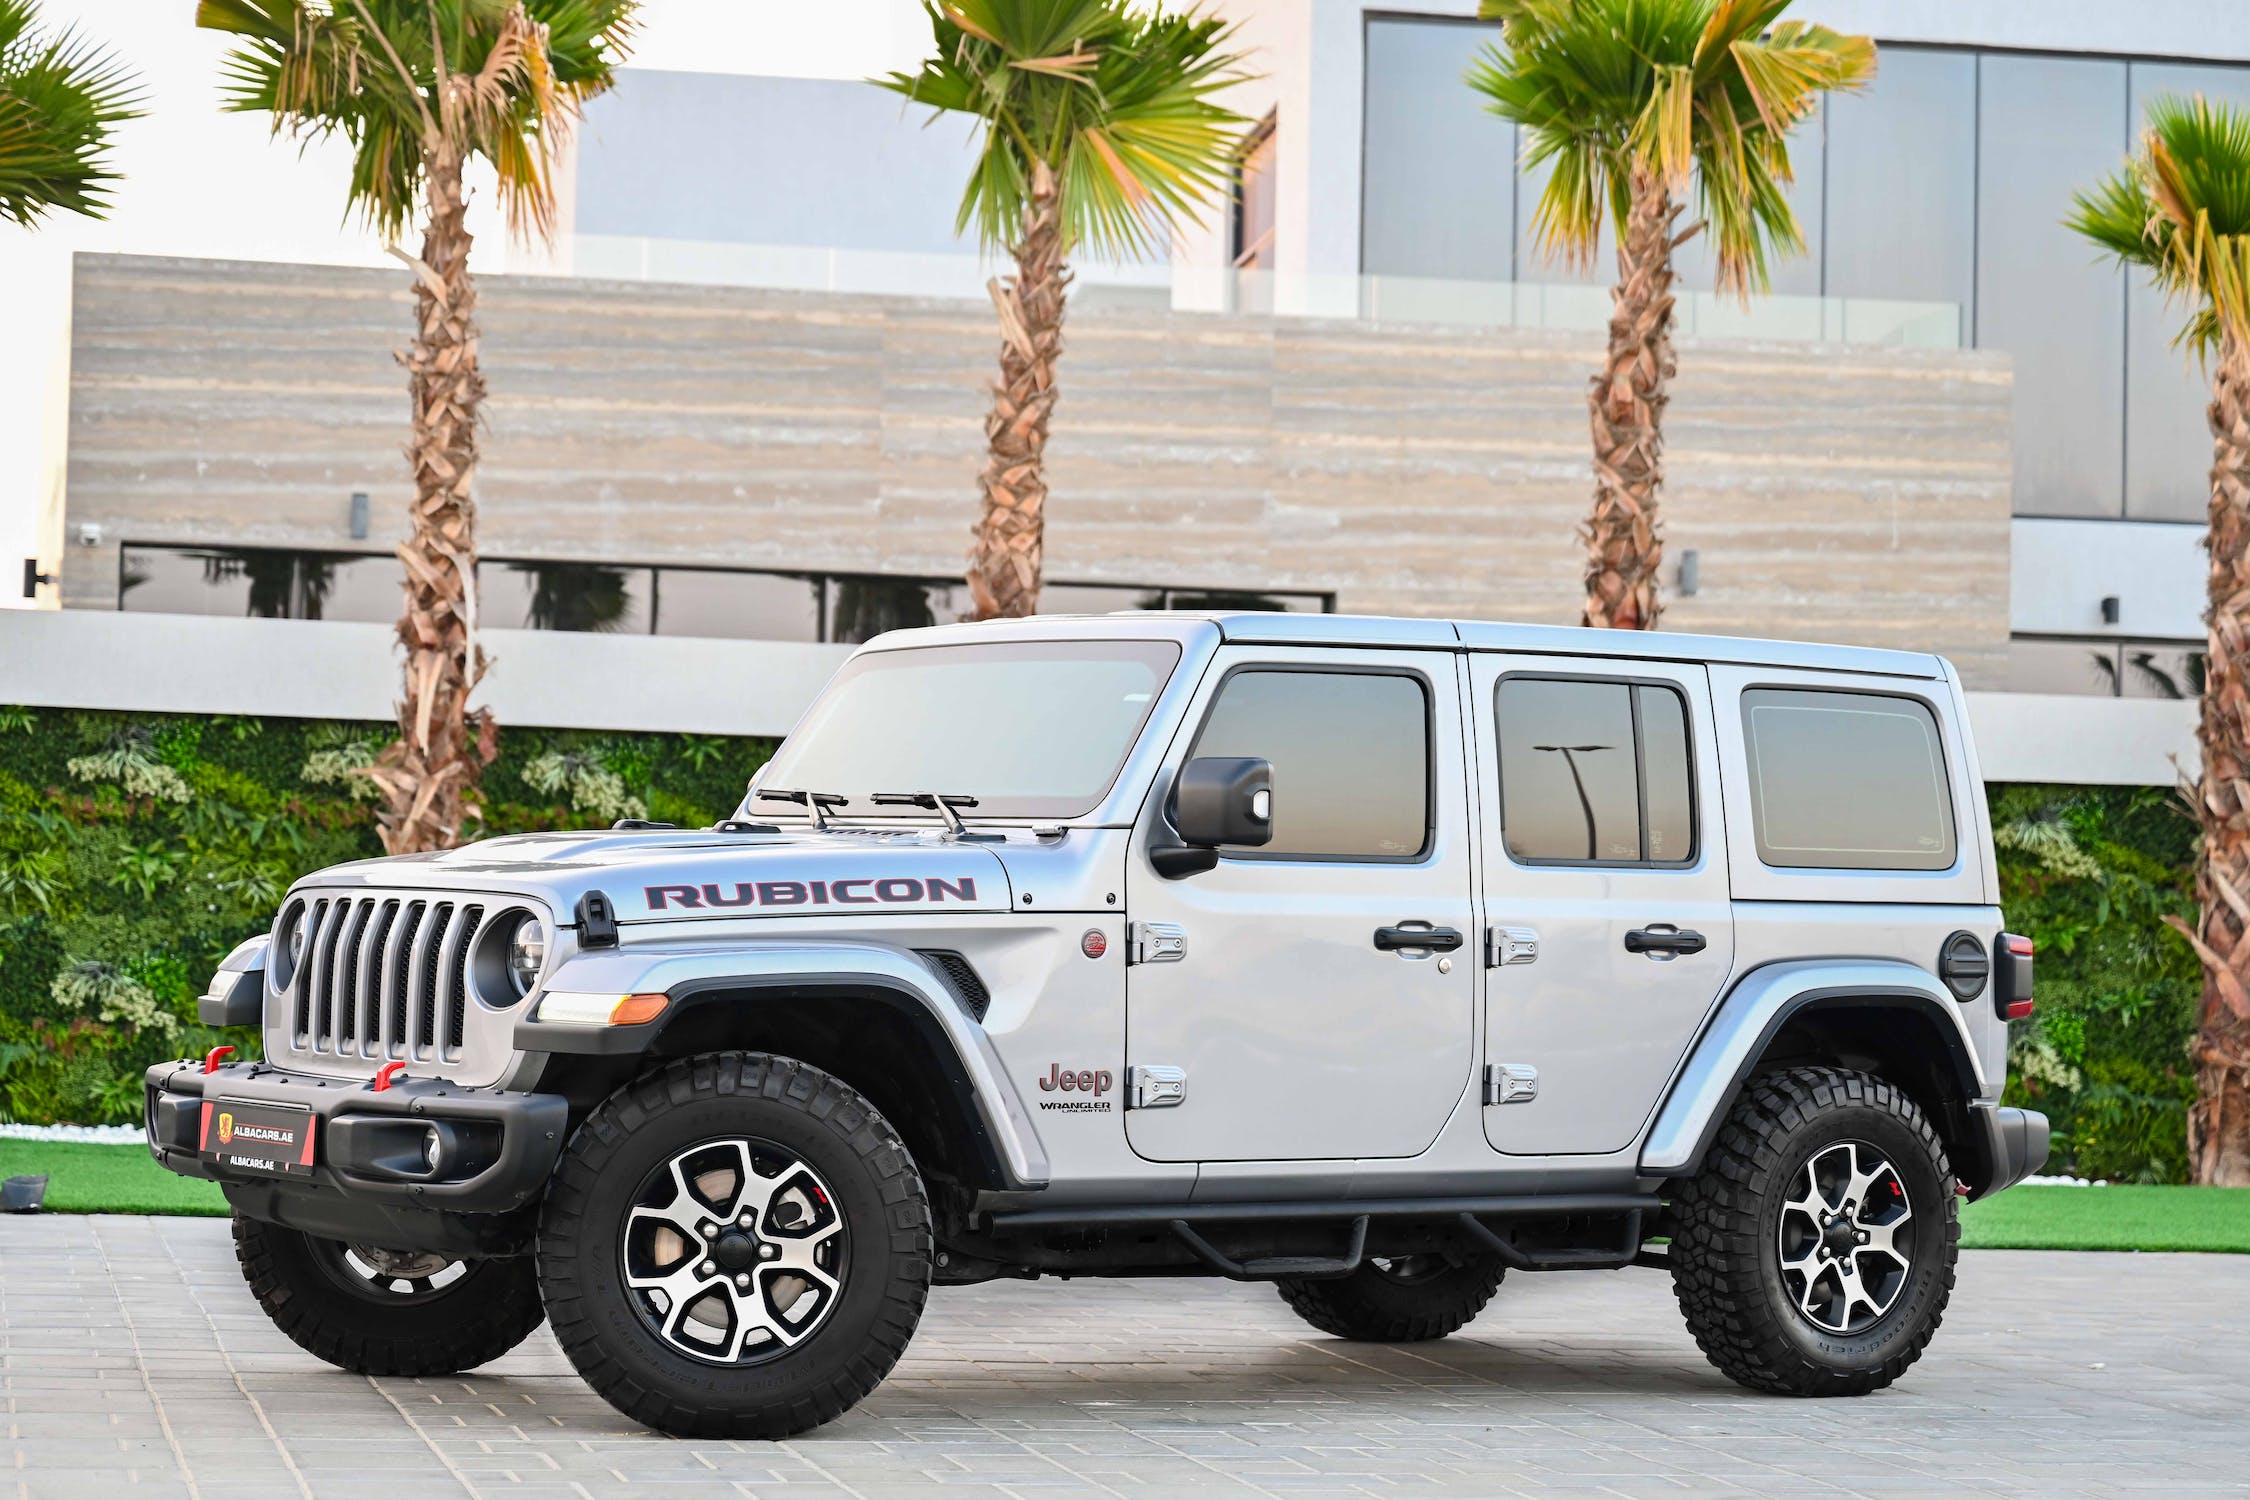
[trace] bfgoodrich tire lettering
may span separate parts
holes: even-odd
[[[1740,1384],[1759,1391],[1802,1396],[1857,1395],[1889,1385],[1918,1359],[1942,1320],[1954,1279],[1960,1229],[1952,1175],[1942,1143],[1915,1101],[1878,1077],[1840,1069],[1801,1067],[1760,1077],[1747,1086],[1696,1176],[1678,1187],[1672,1201],[1675,1230],[1669,1250],[1677,1298],[1690,1331],[1714,1366]],[[1914,1232],[1895,1227],[1909,1265],[1877,1317],[1842,1317],[1827,1302],[1808,1313],[1805,1276],[1783,1271],[1784,1217],[1793,1198],[1803,1199],[1806,1166],[1824,1153],[1870,1166],[1879,1158],[1893,1168]],[[1847,1247],[1856,1239],[1849,1216],[1840,1216],[1838,1243]],[[1857,1331],[1840,1333],[1822,1323],[1847,1323]],[[1835,1149],[1852,1142],[1856,1157]]]
[[[677,1061],[612,1094],[575,1134],[550,1186],[540,1223],[538,1267],[549,1316],[560,1345],[588,1384],[626,1415],[657,1429],[683,1436],[780,1439],[820,1426],[850,1408],[885,1378],[912,1336],[927,1296],[932,1246],[929,1210],[921,1178],[894,1130],[866,1099],[834,1076],[800,1062],[761,1054],[717,1053]],[[735,1362],[693,1357],[662,1335],[627,1280],[626,1225],[649,1178],[699,1142],[766,1142],[811,1169],[833,1200],[848,1243],[835,1303],[807,1322],[803,1340],[783,1352]]]
[[[1283,1300],[1308,1323],[1322,1331],[1349,1341],[1396,1343],[1425,1341],[1447,1337],[1474,1319],[1493,1296],[1506,1271],[1494,1261],[1454,1265],[1432,1256],[1366,1262],[1348,1277],[1316,1280],[1282,1279],[1276,1284]]]
[[[517,1346],[541,1325],[543,1315],[535,1270],[527,1258],[450,1263],[441,1257],[401,1256],[347,1246],[237,1214],[232,1225],[238,1261],[251,1290],[276,1327],[308,1352],[338,1367],[366,1375],[425,1376],[459,1373],[494,1361]]]

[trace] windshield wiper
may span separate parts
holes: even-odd
[[[928,792],[874,793],[869,800],[880,805],[911,806],[936,811],[944,822],[949,837],[960,840],[988,842],[1005,842],[1005,834],[972,832],[966,829],[956,809],[977,807],[978,799],[974,796]]]
[[[852,799],[841,794],[789,789],[760,789],[753,794],[756,798],[795,803],[806,808],[816,831],[828,831],[830,826],[823,808],[844,806]]]

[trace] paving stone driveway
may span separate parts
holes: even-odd
[[[546,1334],[469,1379],[367,1381],[306,1357],[271,1328],[240,1283],[223,1221],[51,1217],[0,1220],[0,1495],[83,1500],[528,1497],[1092,1494],[1666,1495],[2250,1493],[2250,1258],[1971,1252],[1936,1349],[1896,1390],[1857,1401],[1803,1402],[1749,1396],[1710,1371],[1681,1329],[1665,1276],[1655,1271],[1514,1277],[1481,1321],[1454,1340],[1411,1348],[1350,1345],[1312,1334],[1265,1288],[1189,1282],[1004,1284],[938,1292],[909,1356],[862,1408],[817,1434],[786,1444],[670,1441],[629,1425],[580,1385]]]

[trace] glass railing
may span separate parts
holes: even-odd
[[[1091,262],[1074,266],[1073,298],[1088,306],[1124,306],[1257,317],[1311,317],[1387,323],[1587,331],[1606,329],[1610,313],[1610,291],[1598,284],[1249,271],[1228,268]],[[984,299],[987,281],[1006,267],[971,253],[931,254],[579,234],[569,241],[566,264],[580,277],[874,295]],[[1768,295],[1750,300],[1684,287],[1677,296],[1678,331],[1690,337],[1940,348],[1962,346],[1962,319],[1959,304],[1871,299]]]

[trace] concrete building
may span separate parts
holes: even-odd
[[[1749,309],[1715,297],[1691,245],[1667,486],[1671,625],[1942,649],[1980,690],[2148,699],[2146,743],[2176,744],[2200,642],[2203,397],[2159,301],[2059,228],[2070,195],[2122,160],[2150,96],[2188,90],[2250,102],[2250,13],[2221,0],[2172,0],[2124,11],[2075,0],[1803,0],[1798,13],[1878,37],[1881,72],[1867,93],[1832,100],[1796,142],[1796,202],[1810,249]],[[829,641],[953,608],[993,341],[980,261],[952,238],[966,135],[857,80],[916,58],[926,38],[914,0],[852,0],[774,44],[781,5],[655,0],[634,66],[590,114],[564,193],[568,234],[546,254],[483,246],[491,434],[482,480],[487,598],[501,623]],[[1168,265],[1081,267],[1053,445],[1051,608],[1262,596],[1278,606],[1567,620],[1576,614],[1574,522],[1586,499],[1582,393],[1608,303],[1600,278],[1542,262],[1526,233],[1538,182],[1460,76],[1494,34],[1468,1],[1226,0],[1262,75],[1235,102],[1251,121],[1238,201],[1181,240]],[[0,494],[45,515],[37,548],[70,606],[383,619],[393,606],[385,541],[399,526],[403,389],[386,352],[405,338],[407,288],[366,241],[300,230],[259,240],[182,218],[74,243],[39,470],[11,455]],[[276,187],[282,224],[308,203],[331,212],[339,174],[252,134],[203,147]]]

